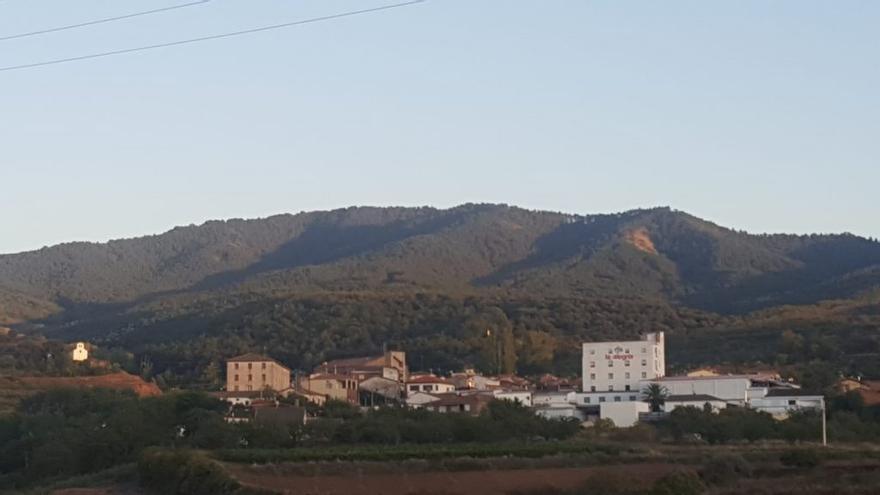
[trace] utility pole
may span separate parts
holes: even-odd
[[[822,417],[822,445],[827,447],[827,430],[826,413],[825,400],[823,396],[822,401],[821,413]]]

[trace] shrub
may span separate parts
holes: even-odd
[[[705,486],[695,472],[682,470],[671,473],[658,480],[649,493],[652,495],[697,495],[702,494],[705,490]]]
[[[780,460],[782,464],[789,467],[802,468],[812,468],[818,466],[821,462],[819,454],[813,449],[801,449],[797,450],[790,450],[780,455]]]
[[[160,492],[170,494],[214,495],[235,494],[241,488],[238,482],[233,479],[215,462],[199,454],[188,451],[166,451],[155,449],[148,449],[142,455],[138,463],[138,473],[142,485]]]
[[[732,483],[742,478],[748,478],[752,476],[753,472],[753,468],[749,462],[744,459],[741,455],[735,454],[713,457],[707,462],[700,471],[700,477],[707,483],[717,485],[722,485]]]

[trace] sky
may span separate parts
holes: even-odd
[[[491,202],[582,214],[620,211],[639,207],[670,206],[729,227],[754,232],[848,232],[880,238],[880,2],[869,0],[605,1],[577,0],[431,0],[414,6],[203,43],[16,71],[0,71],[0,253],[19,252],[67,241],[101,241],[163,232],[173,227],[224,218],[248,218],[357,205],[426,205],[446,207],[468,202]],[[210,35],[384,5],[381,0],[214,0],[196,6],[48,35],[0,41],[0,66],[4,67]],[[187,0],[0,0],[0,37],[174,5]]]

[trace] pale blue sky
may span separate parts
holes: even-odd
[[[454,205],[465,202],[503,202],[528,207],[590,214],[666,204],[727,226],[757,232],[849,232],[880,237],[878,190],[880,175],[880,1],[730,0],[731,1],[435,0],[414,7],[208,43],[0,74],[0,252],[13,252],[69,240],[102,240],[154,233],[215,218],[246,217],[357,205]],[[80,30],[0,43],[0,65],[4,66],[185,38],[380,5],[382,1],[304,0],[216,0],[201,6]],[[0,0],[0,36],[175,4],[176,0]]]

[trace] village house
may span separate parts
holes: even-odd
[[[461,395],[453,393],[438,394],[438,399],[434,401],[424,404],[424,409],[435,412],[444,413],[459,413],[477,416],[486,408],[493,398],[492,396],[483,394],[475,394]]]
[[[406,393],[409,394],[417,392],[436,393],[445,393],[454,392],[456,388],[453,382],[444,378],[433,375],[420,375],[410,377],[406,382]]]
[[[271,391],[283,394],[289,393],[291,386],[290,369],[271,358],[257,354],[251,353],[230,358],[227,362],[227,377],[226,392],[248,392]]]
[[[83,362],[88,360],[89,354],[88,348],[84,342],[77,342],[72,350],[71,357],[74,362]]]
[[[381,355],[373,356],[331,360],[321,364],[316,371],[327,374],[340,375],[349,375],[359,382],[371,377],[377,376],[397,381],[404,382],[408,377],[408,369],[406,363],[406,353],[399,351],[387,351]]]
[[[404,386],[398,381],[376,376],[365,379],[358,384],[360,405],[371,407],[391,403],[397,403],[402,400],[404,393]]]
[[[358,382],[353,376],[347,375],[328,373],[315,373],[310,375],[299,377],[298,390],[304,389],[311,394],[323,395],[328,399],[339,400],[355,404],[359,404],[358,389]]]

